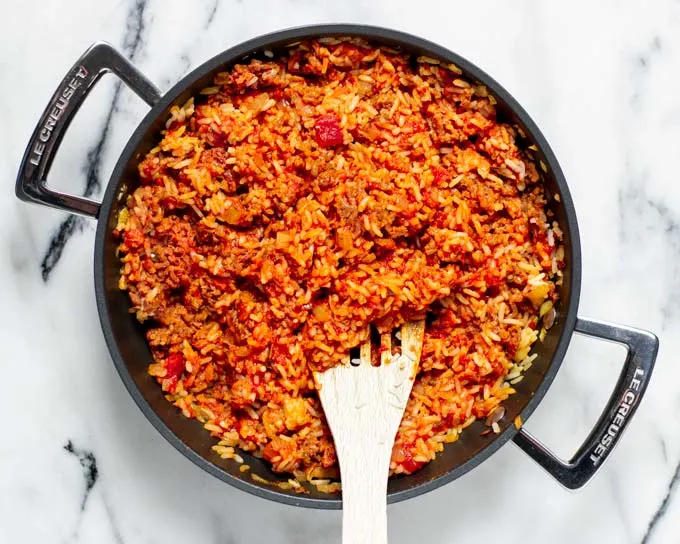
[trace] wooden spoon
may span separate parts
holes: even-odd
[[[344,364],[315,374],[320,399],[333,436],[340,466],[343,506],[343,544],[387,544],[386,494],[390,460],[395,436],[401,420],[413,385],[421,354],[424,331],[424,321],[406,322],[401,329],[401,355],[392,356],[391,333],[381,335],[380,366],[371,365],[371,343],[369,338],[360,348],[360,363],[356,366],[351,365],[349,356]]]

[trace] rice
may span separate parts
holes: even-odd
[[[394,445],[390,473],[412,473],[429,462],[476,420],[490,419],[494,433],[505,428],[498,409],[533,362],[530,347],[539,337],[539,321],[552,323],[564,256],[559,226],[554,221],[534,158],[517,141],[517,129],[496,120],[495,101],[485,88],[467,81],[458,68],[427,57],[416,58],[358,41],[334,38],[297,44],[218,73],[211,85],[181,107],[173,107],[157,146],[140,161],[138,186],[129,196],[116,225],[121,261],[120,288],[128,292],[136,318],[145,324],[153,361],[148,367],[169,399],[185,416],[198,419],[218,441],[213,450],[221,457],[243,464],[242,451],[267,460],[275,471],[292,477],[276,484],[301,493],[304,481],[327,493],[339,490],[336,452],[315,388],[313,373],[337,365],[371,335],[388,333],[409,319],[427,319],[421,363]],[[393,339],[394,353],[399,351],[399,336]]]

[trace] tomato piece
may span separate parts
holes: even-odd
[[[404,459],[401,463],[406,473],[410,474],[420,469],[425,463],[419,461],[415,461],[410,449],[404,449]]]
[[[315,124],[316,134],[316,140],[319,145],[326,148],[337,146],[343,144],[343,134],[337,117],[333,115],[326,115],[317,119]]]
[[[166,378],[177,378],[184,372],[185,368],[185,362],[184,358],[180,353],[174,353],[169,355],[165,362]]]

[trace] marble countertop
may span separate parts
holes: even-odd
[[[583,253],[583,284],[579,314],[653,330],[662,340],[655,373],[644,401],[619,446],[594,480],[579,493],[566,492],[517,448],[509,444],[468,475],[430,494],[389,507],[390,543],[470,543],[676,543],[680,537],[680,427],[672,416],[680,407],[680,190],[676,161],[680,143],[680,2],[669,0],[646,2],[475,2],[384,0],[315,1],[236,0],[192,2],[174,0],[16,1],[4,13],[0,43],[0,96],[5,104],[0,150],[4,195],[0,202],[0,329],[2,382],[6,408],[0,452],[0,542],[47,543],[339,543],[341,513],[296,509],[249,496],[209,476],[179,454],[154,430],[128,396],[110,360],[96,316],[92,270],[95,223],[15,200],[13,182],[28,137],[59,80],[92,40],[105,39],[120,49],[162,89],[226,47],[265,32],[306,23],[359,22],[397,28],[436,41],[473,61],[502,83],[531,114],[552,145],[570,185],[580,223]],[[557,379],[526,428],[566,458],[574,451],[598,417],[621,368],[623,349],[575,336]],[[58,188],[98,198],[116,159],[147,107],[136,96],[107,77],[95,90],[68,133],[51,173],[51,182]]]

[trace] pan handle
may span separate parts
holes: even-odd
[[[627,346],[627,355],[623,368],[613,392],[604,410],[594,428],[570,461],[562,460],[543,445],[524,429],[520,429],[514,440],[517,445],[540,465],[561,484],[569,489],[578,489],[585,485],[601,466],[619,440],[629,422],[636,410],[649,382],[658,350],[659,342],[655,335],[644,330],[587,319],[579,318],[576,323],[575,332],[589,336],[621,344]]]
[[[160,99],[161,92],[122,55],[107,42],[95,42],[78,60],[66,75],[50,100],[31,137],[22,160],[16,183],[16,196],[24,201],[37,203],[73,213],[96,218],[99,212],[100,204],[89,199],[52,190],[46,184],[47,175],[60,143],[71,121],[94,85],[105,72],[113,72],[127,85],[146,102],[152,106]]]

